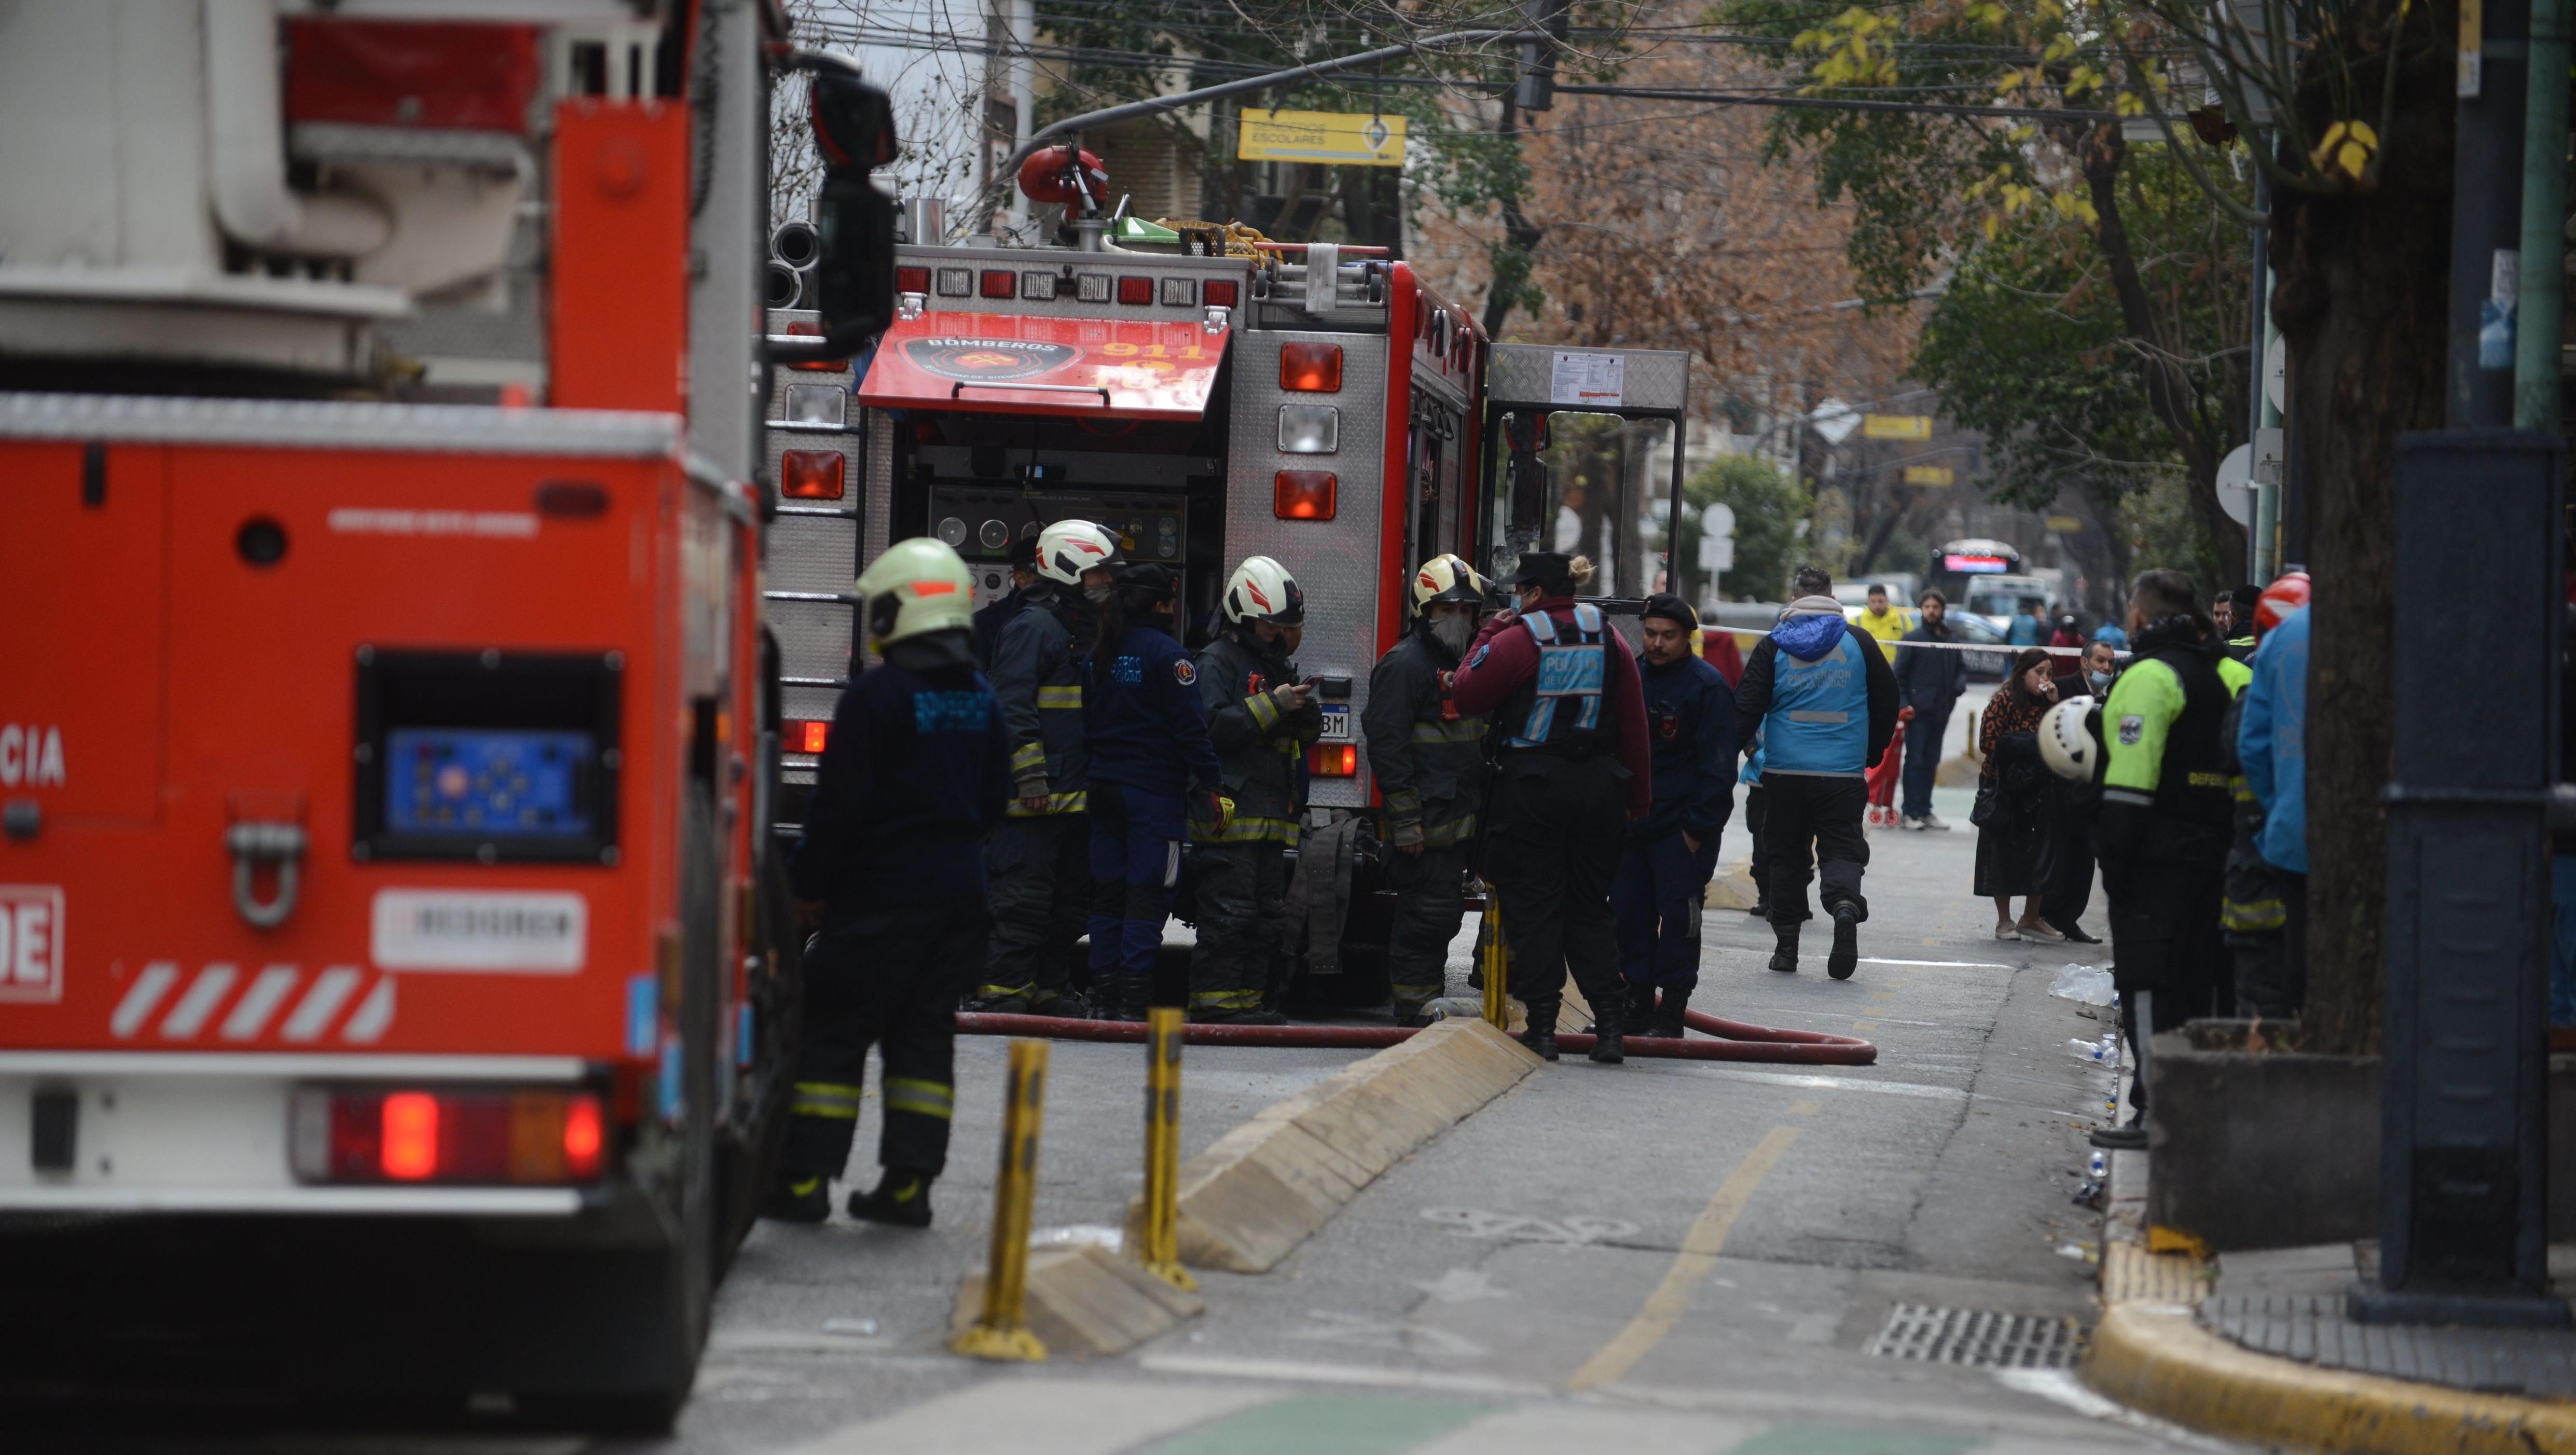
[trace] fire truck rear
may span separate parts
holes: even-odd
[[[1304,587],[1307,616],[1297,659],[1319,682],[1326,729],[1307,757],[1313,825],[1371,813],[1375,795],[1357,731],[1372,665],[1406,627],[1409,567],[1434,553],[1473,553],[1485,340],[1475,321],[1378,248],[1231,242],[1218,229],[1082,219],[1068,247],[937,246],[936,205],[909,204],[904,215],[922,241],[897,248],[897,318],[869,357],[779,368],[772,385],[771,478],[776,495],[767,614],[782,648],[786,728],[781,823],[794,824],[854,654],[851,570],[897,539],[930,534],[957,548],[972,568],[979,608],[1008,592],[1011,548],[1062,518],[1095,520],[1120,537],[1125,556],[1174,569],[1188,644],[1207,639],[1228,573],[1249,554],[1276,557]],[[1383,994],[1384,925],[1360,895],[1340,956],[1309,954],[1355,999]],[[811,331],[811,314],[773,309],[772,334]],[[808,242],[792,223],[779,240],[782,265],[803,256]]]
[[[184,7],[17,6],[0,20],[0,774],[0,1279],[9,1289],[0,1382],[21,1395],[179,1383],[246,1398],[411,1396],[484,1408],[574,1407],[614,1423],[665,1424],[691,1383],[713,1278],[747,1224],[780,1123],[793,982],[769,803],[777,706],[761,636],[758,341],[769,55],[786,32],[774,6],[604,4],[373,6],[209,0]]]

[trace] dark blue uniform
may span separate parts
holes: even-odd
[[[990,686],[971,665],[963,631],[954,644],[902,641],[841,695],[791,868],[797,897],[827,904],[823,927],[804,957],[805,1025],[784,1165],[788,1179],[840,1175],[849,1155],[869,1046],[881,1046],[885,1119],[879,1159],[887,1169],[935,1176],[944,1166],[952,1108],[954,1011],[963,988],[984,963],[988,930],[980,840],[1003,816],[1007,786],[1005,738]]]
[[[1634,1005],[1641,1006],[1659,989],[1686,997],[1697,982],[1704,892],[1716,861],[1720,833],[1731,815],[1734,762],[1739,745],[1731,691],[1720,672],[1694,655],[1666,664],[1640,663],[1651,754],[1653,803],[1649,816],[1632,826],[1622,863],[1610,891],[1617,920],[1623,973]],[[1685,836],[1699,843],[1695,853],[1684,842]]]
[[[1194,661],[1180,644],[1156,626],[1130,625],[1104,665],[1097,655],[1085,659],[1084,720],[1090,762],[1088,799],[1094,896],[1090,922],[1090,962],[1095,992],[1107,1005],[1142,1009],[1148,998],[1154,961],[1178,879],[1186,830],[1184,794],[1217,792],[1223,772],[1210,739]]]

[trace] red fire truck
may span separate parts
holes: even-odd
[[[1180,612],[1191,645],[1206,639],[1227,574],[1249,554],[1274,556],[1302,583],[1308,605],[1299,662],[1321,681],[1325,736],[1309,753],[1310,798],[1320,820],[1368,810],[1374,794],[1356,726],[1372,664],[1407,625],[1410,565],[1441,551],[1474,554],[1486,340],[1474,319],[1378,248],[1225,243],[1216,231],[1091,222],[1077,228],[1085,247],[903,246],[897,249],[897,318],[871,353],[840,364],[780,367],[770,423],[775,503],[768,616],[783,650],[786,747],[781,823],[793,824],[853,655],[848,585],[855,568],[898,539],[931,534],[960,550],[974,570],[978,607],[1008,592],[1011,547],[1062,517],[1095,520],[1118,534],[1129,558],[1169,565],[1181,577]],[[1381,968],[1362,913],[1346,963],[1363,976]],[[811,315],[774,310],[773,334],[811,331]]]
[[[713,1279],[749,1221],[782,1114],[794,981],[769,817],[777,707],[762,643],[759,361],[769,75],[787,29],[775,5],[581,3],[379,6],[208,0],[142,26],[113,6],[19,6],[0,13],[0,875],[0,1391],[19,1395],[198,1386],[237,1400],[418,1396],[441,1408],[577,1409],[614,1423],[665,1424],[691,1384]]]

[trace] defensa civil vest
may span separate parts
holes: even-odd
[[[1783,649],[1773,659],[1773,696],[1764,725],[1766,769],[1771,773],[1865,776],[1868,747],[1866,661],[1860,654],[1877,648],[1847,629],[1832,649],[1812,661],[1803,661]]]
[[[1520,619],[1539,649],[1539,664],[1527,688],[1528,707],[1519,729],[1506,738],[1506,747],[1518,750],[1547,749],[1585,755],[1601,749],[1600,718],[1607,671],[1603,616],[1596,606],[1578,603],[1574,608],[1574,632],[1563,634],[1553,616],[1542,611]]]

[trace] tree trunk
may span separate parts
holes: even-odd
[[[2391,771],[2394,459],[2400,432],[2441,427],[2443,418],[2453,111],[2449,54],[2416,41],[2417,58],[2400,79],[2401,97],[2380,189],[2367,197],[2310,198],[2287,193],[2276,211],[2274,259],[2280,280],[2272,310],[2289,349],[2289,428],[2294,429],[2310,534],[2306,564],[2316,582],[2306,718],[2310,920],[2304,1024],[2312,1051],[2354,1054],[2377,1052],[2382,1031],[2386,832],[2379,794]],[[2354,19],[2353,34],[2384,25],[2384,9],[2376,16]]]
[[[2165,428],[2183,462],[2192,514],[2220,562],[2241,564],[2247,557],[2245,529],[2226,515],[2214,488],[2221,449],[2205,430],[2192,381],[2178,363],[2180,347],[2171,330],[2157,313],[2140,274],[2116,186],[2126,149],[2117,126],[2102,127],[2084,151],[2088,195],[2097,213],[2096,242],[2107,266],[2125,326],[2137,351],[2141,384],[2152,412]],[[2212,584],[2212,591],[2231,587],[2242,565],[2232,565],[2227,579]]]

